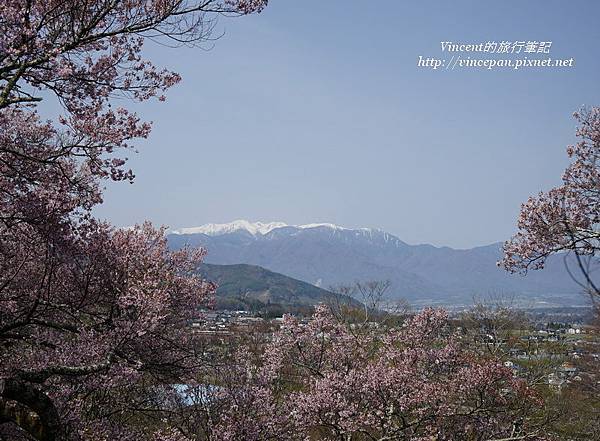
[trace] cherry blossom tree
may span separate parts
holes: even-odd
[[[596,273],[600,249],[600,107],[592,107],[573,114],[579,125],[576,131],[579,142],[567,147],[567,154],[573,160],[563,173],[561,185],[546,192],[541,192],[522,205],[518,225],[519,230],[515,236],[504,244],[504,257],[500,265],[512,272],[543,268],[548,258],[556,254],[562,254],[567,268],[575,281],[589,294],[596,307],[596,326],[600,315],[600,287]],[[598,364],[581,361],[582,381],[569,387],[559,398],[553,397],[549,404],[559,416],[552,423],[560,434],[573,430],[571,436],[592,439],[597,431],[597,389],[588,385],[598,380]],[[566,403],[574,403],[575,411],[565,412]],[[593,416],[585,418],[591,407]],[[575,395],[575,401],[565,395]]]
[[[181,79],[176,73],[160,69],[142,57],[143,44],[149,39],[161,39],[171,44],[200,44],[208,39],[218,15],[240,15],[261,11],[267,0],[0,0],[0,439],[79,440],[182,439],[181,431],[169,425],[165,394],[171,384],[193,381],[200,363],[186,325],[199,306],[210,302],[214,287],[195,275],[203,251],[168,251],[162,230],[146,224],[120,231],[92,218],[91,209],[102,201],[102,180],[131,181],[134,177],[120,152],[132,148],[134,139],[148,137],[151,126],[122,105],[129,101],[164,100],[164,92]],[[49,100],[58,102],[62,110],[56,120],[44,121],[39,115],[39,105]]]
[[[579,124],[576,134],[580,139],[578,143],[567,148],[567,153],[572,161],[563,174],[561,185],[546,192],[541,192],[522,205],[518,224],[519,232],[504,245],[504,257],[500,264],[512,272],[543,268],[548,256],[566,251],[574,256],[575,264],[583,278],[580,282],[591,294],[598,296],[600,291],[591,274],[595,263],[595,258],[600,250],[600,232],[598,228],[600,217],[600,107],[593,107],[574,114]]]
[[[320,306],[311,320],[305,323],[288,316],[263,354],[257,357],[242,351],[234,368],[230,368],[227,386],[218,393],[222,414],[214,427],[211,439],[220,440],[380,440],[516,440],[539,439],[533,412],[539,403],[535,394],[505,366],[495,359],[482,359],[464,348],[459,337],[449,329],[446,312],[427,308],[400,327],[388,329],[356,327],[338,320],[328,307]]]

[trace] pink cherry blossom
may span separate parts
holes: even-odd
[[[399,329],[359,328],[337,321],[326,306],[320,306],[311,320],[305,323],[287,317],[260,359],[254,362],[248,352],[239,357],[235,373],[219,396],[223,403],[224,414],[213,429],[215,439],[224,440],[397,440],[448,440],[516,438],[534,440],[535,425],[532,413],[540,403],[536,395],[504,365],[495,359],[481,359],[465,349],[457,335],[450,331],[445,311],[428,309],[418,314]]]
[[[577,144],[567,147],[567,154],[573,160],[562,176],[562,185],[532,197],[522,205],[518,223],[519,232],[504,245],[504,259],[499,263],[511,272],[543,268],[549,255],[564,252],[572,253],[575,263],[571,268],[573,274],[583,274],[576,278],[593,294],[598,295],[600,291],[590,276],[594,259],[600,249],[598,225],[600,218],[600,106],[574,114],[580,124],[575,134],[581,139]]]
[[[59,0],[0,0],[0,435],[3,439],[76,440],[183,440],[182,432],[162,420],[169,415],[167,386],[194,380],[201,366],[196,342],[187,325],[200,307],[210,306],[215,287],[197,276],[197,267],[203,256],[203,250],[168,251],[163,230],[145,224],[121,231],[93,218],[91,210],[102,201],[103,179],[133,181],[133,172],[125,167],[124,150],[132,148],[132,141],[149,136],[151,127],[126,106],[131,100],[142,102],[162,95],[181,80],[178,74],[157,67],[141,56],[146,38],[164,38],[171,43],[202,44],[218,15],[242,15],[262,10],[267,1],[136,0],[116,1]],[[44,100],[57,100],[62,110],[55,122],[42,120]]]

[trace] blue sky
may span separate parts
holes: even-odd
[[[380,2],[274,0],[261,15],[220,20],[216,30],[225,32],[211,50],[149,46],[147,55],[153,60],[182,74],[184,82],[172,90],[166,103],[147,105],[141,114],[156,124],[150,139],[139,143],[139,153],[129,157],[137,177],[135,184],[108,185],[105,202],[95,213],[121,227],[148,219],[174,228],[239,219],[294,223],[331,222],[350,227],[377,227],[393,233],[406,242],[468,247],[504,240],[514,232],[519,206],[529,195],[558,184],[566,162],[565,147],[574,141],[575,123],[570,114],[582,105],[600,105],[600,26],[600,1],[458,1]],[[575,68],[504,70],[467,69],[448,71],[417,68],[418,55],[441,57],[440,41],[476,42],[526,40],[553,41],[550,57],[575,59]]]

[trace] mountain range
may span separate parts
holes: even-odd
[[[391,282],[390,297],[407,299],[414,304],[432,304],[457,305],[470,303],[474,296],[510,295],[531,306],[557,306],[586,303],[586,298],[565,268],[565,260],[561,255],[549,259],[546,269],[530,272],[526,275],[510,274],[496,265],[501,256],[501,243],[467,249],[457,249],[427,245],[410,245],[393,235],[380,230],[368,228],[351,229],[332,224],[288,225],[282,222],[260,223],[241,220],[226,224],[209,224],[198,227],[169,231],[167,238],[171,248],[176,249],[185,245],[207,249],[206,263],[223,265],[244,264],[255,265],[300,280],[318,287],[326,287],[370,280],[387,280]]]

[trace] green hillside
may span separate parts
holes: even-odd
[[[203,277],[218,284],[217,295],[217,307],[225,309],[240,309],[261,310],[268,306],[271,309],[281,309],[287,312],[310,307],[322,302],[331,302],[337,296],[328,291],[305,282],[277,273],[270,271],[258,266],[242,264],[226,265],[203,264],[200,271]],[[345,298],[346,302],[356,303],[354,299]]]

